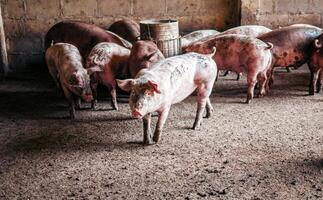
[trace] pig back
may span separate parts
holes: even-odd
[[[323,32],[320,28],[312,26],[306,26],[296,25],[294,26],[290,26],[275,30],[271,32],[258,36],[258,40],[259,39],[266,42],[271,42],[274,46],[272,50],[273,54],[274,63],[274,67],[289,67],[291,66],[298,67],[305,63],[308,59],[310,55],[313,50],[313,41]]]
[[[45,50],[49,47],[52,42],[57,43],[61,42],[68,43],[72,44],[78,48],[84,60],[90,52],[93,47],[98,43],[103,42],[112,42],[118,44],[122,46],[127,47],[127,45],[117,36],[106,31],[98,26],[81,22],[73,21],[64,21],[56,24],[48,31],[45,37]]]
[[[242,35],[234,34],[228,34],[215,37],[205,41],[197,43],[188,47],[187,51],[191,52],[195,52],[203,54],[207,54],[211,52],[214,46],[216,47],[217,51],[213,58],[217,65],[218,69],[223,70],[231,70],[237,72],[247,71],[247,66],[248,68],[250,62],[254,62],[259,60],[259,59],[263,58],[264,54],[270,54],[270,51],[266,52],[264,50],[268,48],[268,44],[265,43],[255,38],[250,37]]]
[[[51,62],[53,64],[50,66],[55,66],[60,78],[67,79],[68,79],[71,74],[78,71],[84,72],[85,70],[83,67],[82,62],[82,58],[77,48],[74,46],[70,44],[62,43],[57,43],[49,48],[46,52],[46,58],[47,62]]]
[[[150,76],[161,85],[162,94],[167,94],[172,101],[170,103],[177,103],[181,101],[191,94],[197,87],[197,84],[202,82],[206,83],[207,81],[214,80],[216,75],[216,65],[211,58],[194,53],[189,53],[187,54],[173,57],[162,60],[158,62],[151,67],[145,72]]]
[[[199,31],[195,31],[181,37],[181,45],[183,49],[189,45],[189,44],[199,40],[208,36],[212,36],[217,35],[221,32],[219,32],[215,30],[197,30]]]

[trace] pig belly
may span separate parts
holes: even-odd
[[[173,95],[172,104],[174,104],[178,103],[182,101],[186,98],[191,94],[192,94],[197,87],[196,85],[192,83],[188,84],[184,81],[183,83],[185,82],[185,83],[186,84],[181,84]]]

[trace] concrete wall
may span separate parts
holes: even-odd
[[[323,17],[323,0],[242,0],[241,5],[241,24],[259,24],[267,26],[272,28],[276,28],[280,26],[284,26],[297,23],[305,23],[314,25],[322,27],[323,23],[322,19]]]
[[[79,20],[96,24],[102,26],[107,26],[118,19],[125,18],[131,18],[138,21],[142,19],[157,18],[174,18],[179,19],[181,30],[186,31],[205,28],[215,28],[222,30],[239,24],[239,0],[1,0],[2,9],[6,34],[8,54],[9,54],[10,69],[15,72],[33,69],[42,64],[43,59],[43,39],[46,32],[51,26],[60,21],[68,19]]]

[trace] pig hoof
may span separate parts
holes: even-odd
[[[248,104],[252,103],[251,102],[250,98],[249,100],[248,98],[245,103]]]
[[[155,143],[159,143],[157,142],[161,139],[159,137],[155,137],[154,135],[153,140]]]
[[[150,145],[154,144],[154,142],[150,140],[145,140],[147,141],[143,141],[143,145]]]
[[[315,94],[312,90],[311,92],[310,90],[309,95],[315,95]]]
[[[212,109],[208,110],[207,111],[206,116],[203,118],[210,118],[211,117],[214,110]]]
[[[192,130],[200,130],[201,124],[194,124],[192,128]]]

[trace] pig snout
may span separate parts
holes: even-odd
[[[143,117],[143,116],[138,110],[134,110],[133,112],[132,110],[132,114],[133,118],[139,119]]]
[[[82,96],[83,100],[86,102],[91,102],[93,99],[93,95],[91,94],[86,94]]]

